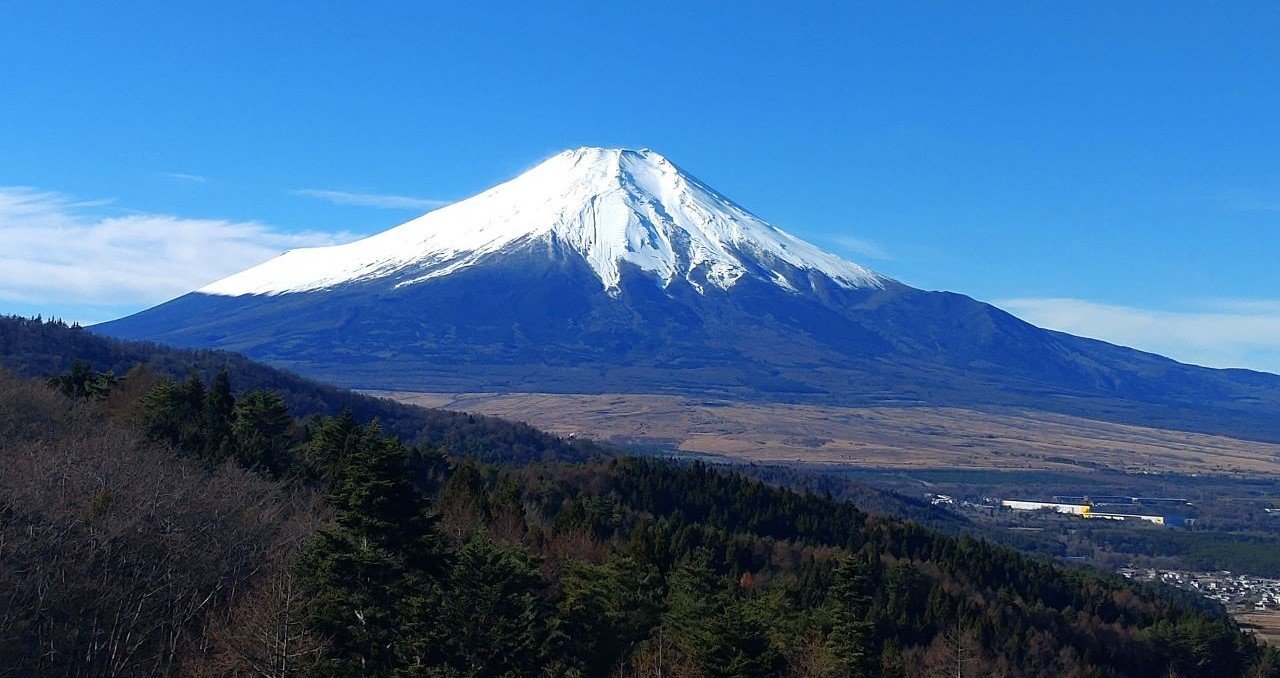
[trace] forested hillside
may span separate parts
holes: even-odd
[[[68,399],[38,382],[20,379],[0,368],[0,676],[120,676],[180,674],[199,647],[217,638],[234,642],[225,618],[229,610],[258,605],[285,593],[275,586],[288,580],[289,565],[329,514],[314,491],[282,485],[233,464],[209,465],[148,440],[139,432],[110,421],[96,404]],[[296,622],[280,617],[287,628]]]
[[[969,538],[944,536],[900,519],[872,516],[835,499],[772,487],[724,470],[630,458],[511,465],[453,456],[438,446],[406,444],[353,414],[297,419],[279,394],[239,387],[229,372],[174,381],[139,369],[120,379],[83,368],[43,383],[0,375],[0,649],[0,671],[12,675],[195,675],[934,676],[1274,676],[1280,664],[1218,611],[1193,598],[1035,559]]]
[[[91,368],[121,377],[140,364],[157,376],[181,381],[194,371],[207,382],[219,371],[226,371],[240,390],[266,389],[282,396],[295,416],[323,415],[334,416],[347,409],[362,420],[377,419],[386,431],[410,443],[447,448],[451,453],[496,461],[567,460],[588,458],[603,452],[590,441],[568,441],[523,424],[485,416],[414,407],[317,383],[249,360],[238,354],[223,351],[178,349],[150,343],[115,340],[60,322],[0,315],[0,364],[20,374],[41,378],[70,372],[78,361],[87,363]]]

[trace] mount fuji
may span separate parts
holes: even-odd
[[[358,281],[381,279],[401,288],[456,273],[495,256],[537,244],[581,257],[611,295],[620,293],[624,267],[634,267],[667,288],[679,281],[702,293],[708,287],[730,290],[744,275],[758,276],[794,291],[790,277],[801,272],[815,272],[843,287],[880,286],[878,275],[820,250],[760,220],[652,151],[585,148],[561,153],[515,179],[463,201],[429,213],[393,229],[347,245],[297,250],[198,290],[202,293],[231,296],[290,293],[328,289]]]
[[[295,250],[148,310],[92,328],[116,337],[231,350],[346,387],[424,391],[697,394],[718,397],[857,405],[890,403],[1041,410],[1153,426],[1280,442],[1280,376],[1241,370],[1218,370],[1186,365],[1159,356],[1039,328],[961,294],[919,290],[821,250],[767,223],[652,151],[584,148],[555,155],[517,178],[376,235],[343,245]]]

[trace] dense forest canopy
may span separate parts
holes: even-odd
[[[503,455],[460,456],[448,444],[406,443],[383,426],[348,409],[333,416],[299,416],[282,391],[237,384],[233,370],[171,376],[152,367],[66,362],[64,371],[35,380],[0,371],[0,602],[0,675],[849,676],[1277,676],[1278,658],[1203,599],[1029,556],[970,537],[941,534],[912,521],[869,514],[833,497],[772,486],[728,469],[627,457],[494,463]]]
[[[290,373],[253,362],[240,355],[223,351],[178,349],[152,343],[123,341],[100,336],[74,324],[0,315],[0,364],[20,374],[40,378],[71,373],[77,363],[87,364],[88,368],[120,377],[140,364],[157,375],[181,382],[193,371],[209,382],[220,371],[225,371],[239,391],[268,390],[281,396],[295,416],[323,415],[332,417],[347,409],[362,420],[377,419],[386,431],[409,443],[446,448],[450,453],[497,461],[520,461],[584,459],[604,452],[590,441],[562,439],[521,423],[511,422],[492,417],[416,407],[320,384]]]

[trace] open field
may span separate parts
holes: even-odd
[[[1163,430],[1032,411],[983,412],[956,408],[914,407],[840,407],[736,402],[661,395],[465,394],[371,392],[414,404],[495,415],[527,422],[563,435],[580,435],[617,443],[725,456],[757,462],[845,465],[877,468],[1038,470],[1235,475],[1280,474],[1280,445],[1246,441],[1219,436]]]
[[[1240,623],[1242,627],[1253,633],[1266,642],[1273,645],[1280,645],[1280,611],[1274,610],[1261,611],[1250,609],[1246,610],[1231,610],[1232,615]]]

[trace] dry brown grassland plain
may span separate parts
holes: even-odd
[[[1280,474],[1280,445],[1237,440],[1227,437],[1125,425],[1035,411],[985,412],[956,408],[918,407],[836,407],[789,404],[744,403],[664,395],[607,394],[603,395],[370,392],[412,404],[493,415],[526,422],[561,435],[579,435],[616,443],[664,446],[685,452],[719,455],[755,462],[825,464],[894,469],[1108,470],[1117,472],[1234,475]]]

